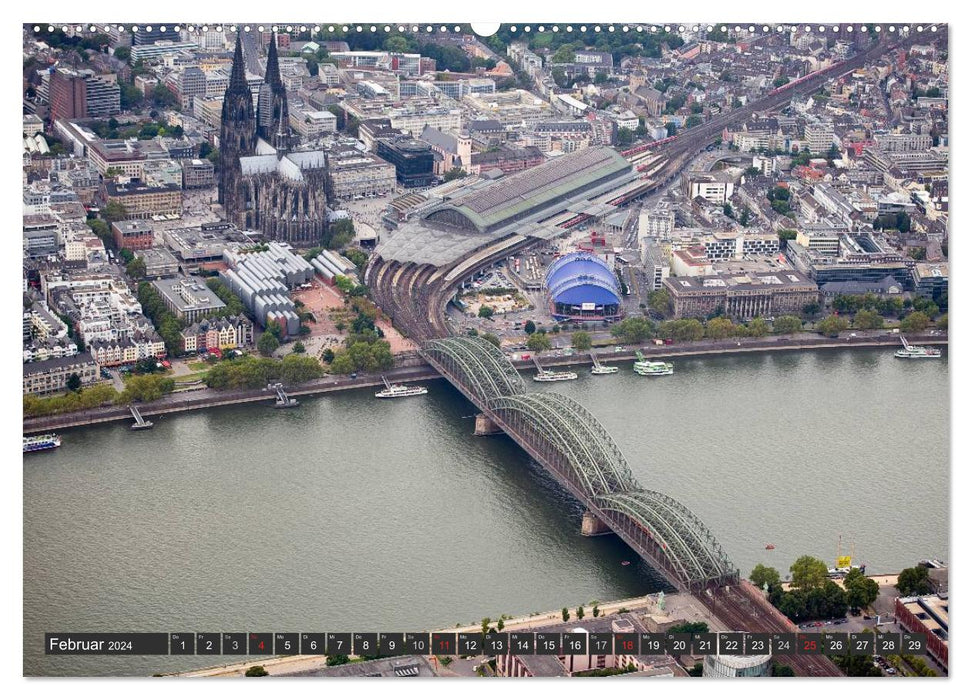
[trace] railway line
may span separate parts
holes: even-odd
[[[909,35],[892,45],[882,39],[869,49],[846,60],[774,90],[769,94],[743,107],[716,117],[705,123],[678,135],[655,142],[636,146],[623,152],[640,170],[645,154],[668,155],[669,161],[680,160],[686,155],[692,156],[708,145],[726,128],[757,113],[777,108],[790,101],[793,97],[813,93],[828,80],[846,74],[863,66],[869,61],[889,51],[915,43],[926,36],[910,30]],[[659,181],[666,178],[656,177]],[[662,169],[667,171],[667,165]]]
[[[745,632],[766,633],[794,633],[798,631],[796,626],[774,609],[750,583],[743,581],[737,586],[720,588],[697,596],[698,600],[710,610],[715,617],[734,630]],[[843,675],[838,667],[824,655],[791,654],[777,656],[776,659],[780,664],[789,665],[798,676],[831,677]]]

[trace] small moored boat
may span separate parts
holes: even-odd
[[[538,372],[532,379],[537,382],[550,382],[576,380],[578,376],[575,372],[567,371],[557,371],[544,369],[539,362],[540,361],[534,355],[533,360]]]
[[[593,363],[591,370],[591,374],[596,375],[607,375],[617,373],[620,369],[615,366],[602,365],[594,353],[590,353],[590,356]]]

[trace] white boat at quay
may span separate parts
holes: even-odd
[[[636,373],[642,376],[660,376],[673,375],[674,371],[674,367],[673,363],[660,361],[649,360],[644,357],[640,350],[636,351],[637,359],[634,364],[633,368]]]
[[[606,375],[618,373],[619,368],[615,366],[610,366],[601,364],[595,353],[590,353],[590,356],[593,363],[591,370],[591,374],[596,375]]]
[[[941,351],[936,348],[925,347],[912,345],[908,343],[905,337],[902,334],[900,337],[903,347],[895,352],[895,357],[907,359],[941,358]]]
[[[424,395],[428,393],[426,387],[418,386],[392,385],[382,374],[382,379],[386,388],[376,393],[374,397],[381,398],[397,398]]]
[[[563,371],[556,371],[544,370],[534,375],[533,380],[537,382],[550,382],[575,380],[579,377],[575,372]]]
[[[538,371],[536,375],[532,379],[537,382],[550,382],[575,380],[579,377],[575,372],[567,371],[556,371],[544,369],[539,362],[538,358],[534,354],[533,359]]]

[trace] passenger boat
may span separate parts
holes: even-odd
[[[657,361],[647,361],[643,362],[635,362],[634,372],[642,376],[659,376],[672,375],[674,372],[674,367],[672,363]]]
[[[903,349],[898,349],[895,353],[895,357],[908,359],[911,358],[941,358],[941,352],[939,349],[920,346],[910,345],[901,334],[900,338],[903,345]]]
[[[639,350],[636,353],[638,359],[635,362],[633,368],[636,373],[642,376],[659,376],[672,375],[674,372],[674,364],[667,362],[649,360],[645,358]]]
[[[533,380],[539,382],[549,382],[575,380],[579,377],[575,372],[565,371],[559,371],[543,370],[534,375]]]
[[[54,433],[34,436],[23,436],[23,453],[42,451],[54,449],[61,445],[61,438]]]
[[[403,385],[392,385],[383,375],[382,378],[386,388],[374,394],[378,398],[396,398],[423,395],[428,393],[426,388],[421,386],[415,386],[411,387]]]
[[[556,371],[544,369],[539,362],[540,361],[534,355],[533,360],[538,372],[534,375],[533,380],[539,382],[550,382],[576,380],[578,376],[575,372],[565,371]]]
[[[593,363],[591,370],[591,374],[596,375],[604,375],[613,374],[619,371],[619,368],[615,366],[609,366],[601,364],[595,353],[590,353],[590,356]]]

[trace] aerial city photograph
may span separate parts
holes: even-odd
[[[554,678],[947,677],[951,498],[949,342],[949,26],[945,23],[735,23],[727,5],[708,21],[627,23],[27,22],[22,25],[22,524],[22,669],[24,677]]]

